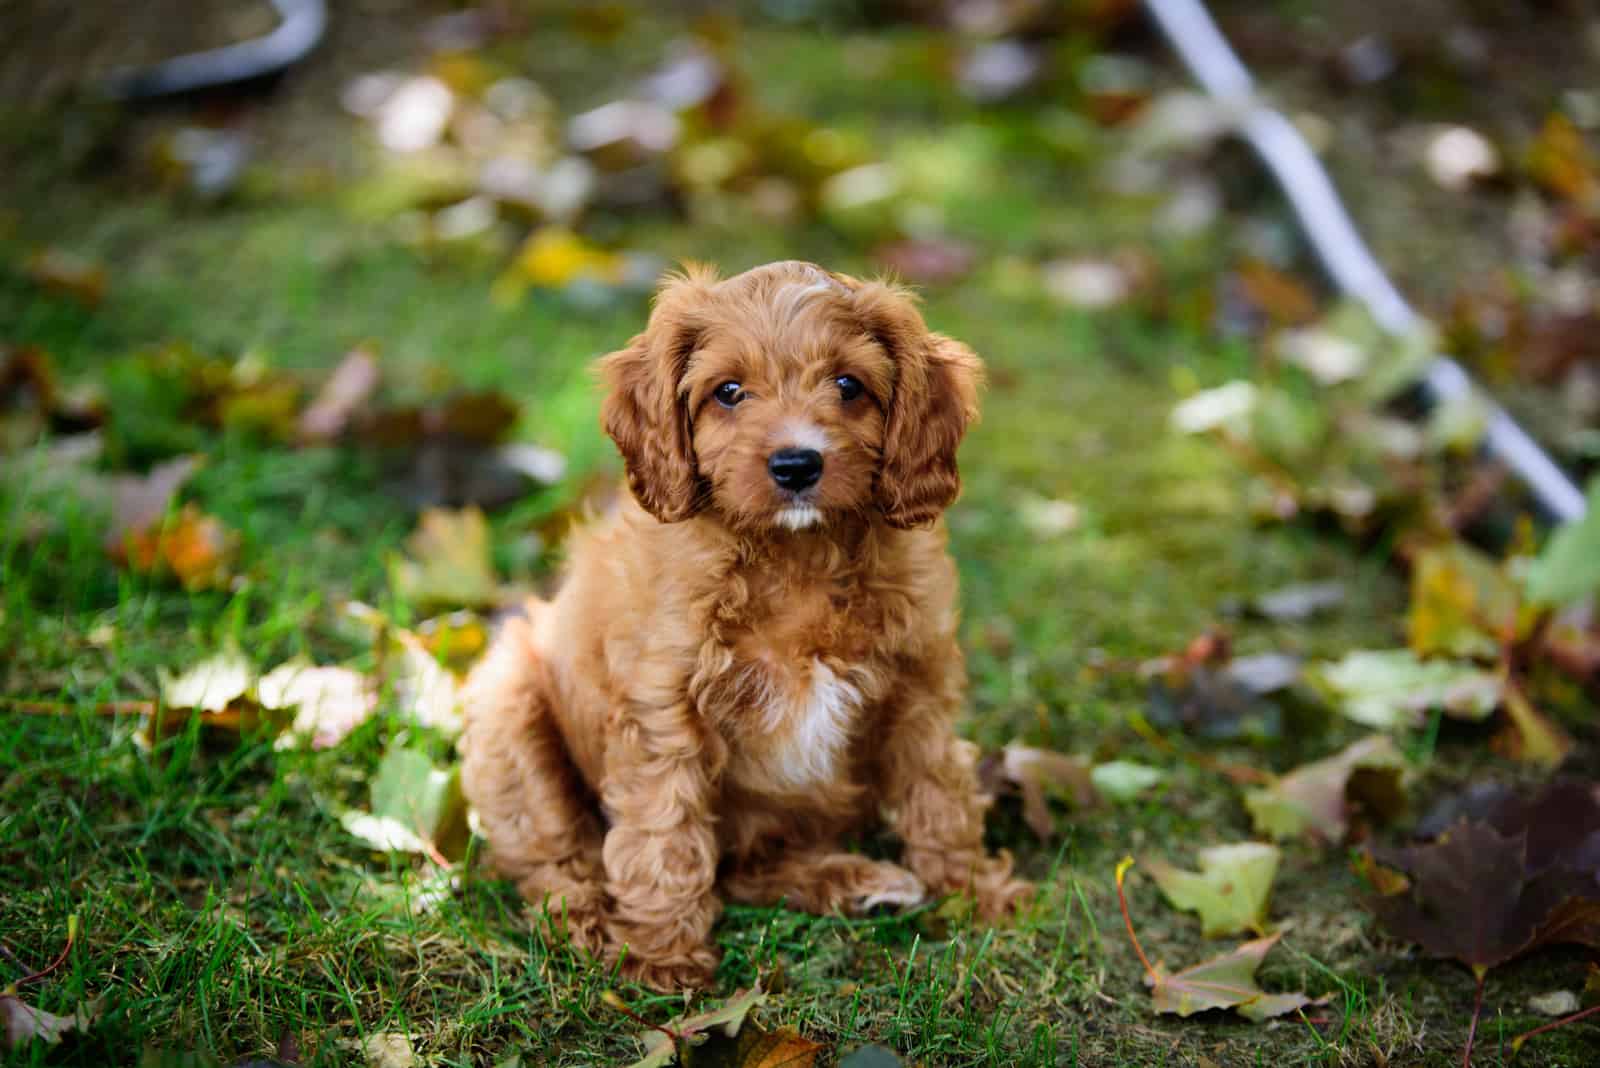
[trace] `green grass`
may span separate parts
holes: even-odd
[[[1046,135],[1053,122],[1022,109],[983,114],[924,77],[923,35],[891,37],[886,89],[819,75],[863,43],[771,28],[750,35],[747,63],[769,79],[762,92],[893,145],[959,143],[975,160],[971,177],[944,194],[950,225],[984,245],[987,262],[970,281],[928,293],[927,318],[984,354],[993,375],[984,420],[962,452],[967,492],[949,519],[961,572],[973,700],[965,731],[988,746],[1014,740],[1165,765],[1174,773],[1154,799],[1085,818],[1063,817],[1060,843],[1035,842],[1012,806],[996,811],[991,833],[1043,887],[1038,905],[1015,926],[991,931],[925,910],[854,920],[731,907],[718,928],[720,993],[763,977],[778,992],[761,1017],[840,1047],[876,1040],[926,1064],[1050,1064],[1367,1064],[1379,1048],[1395,1063],[1453,1063],[1472,1002],[1467,973],[1394,955],[1356,905],[1358,883],[1339,855],[1290,846],[1274,901],[1293,932],[1261,973],[1266,986],[1332,995],[1322,1026],[1152,1018],[1118,912],[1110,872],[1123,853],[1190,858],[1192,847],[1249,835],[1243,808],[1225,785],[1143,742],[1128,722],[1145,704],[1141,686],[1095,665],[1173,651],[1215,619],[1224,601],[1327,576],[1350,583],[1349,607],[1312,625],[1237,623],[1239,648],[1326,654],[1397,641],[1403,593],[1385,561],[1311,530],[1257,528],[1242,509],[1237,469],[1210,446],[1166,432],[1174,374],[1215,382],[1247,370],[1251,354],[1192,321],[1125,308],[1097,315],[1069,312],[1011,284],[1003,256],[1038,256],[1142,238],[1143,206],[1104,200],[1082,160]],[[185,495],[240,532],[240,581],[233,590],[189,595],[113,568],[84,509],[12,484],[0,499],[0,695],[62,702],[63,717],[0,715],[0,934],[8,979],[53,957],[74,914],[83,934],[64,968],[30,995],[57,1013],[99,994],[106,1012],[86,1037],[53,1052],[34,1045],[6,1063],[133,1064],[150,1051],[202,1053],[224,1063],[270,1054],[289,1033],[308,1063],[350,1063],[364,1034],[409,1031],[428,1064],[615,1064],[635,1057],[634,1025],[600,1002],[614,978],[572,954],[505,886],[464,865],[458,889],[426,911],[409,905],[431,876],[425,862],[381,862],[340,828],[336,811],[361,802],[380,753],[406,728],[384,713],[329,752],[278,751],[267,738],[213,739],[192,728],[146,751],[131,724],[93,715],[97,703],[152,696],[158,676],[234,643],[263,667],[297,654],[371,667],[371,653],[338,612],[348,598],[411,616],[389,585],[385,561],[415,522],[366,457],[340,450],[297,450],[146,417],[210,457]],[[2,181],[18,211],[0,254],[0,317],[6,340],[46,347],[70,377],[105,382],[132,352],[172,340],[315,375],[360,340],[376,341],[393,376],[419,387],[441,368],[458,385],[502,389],[525,407],[518,436],[565,451],[571,476],[495,519],[499,548],[617,465],[597,427],[587,364],[638,329],[642,300],[584,312],[542,295],[508,309],[489,301],[492,266],[428,261],[327,194],[298,194],[289,180],[226,206],[203,207],[69,170],[47,153]],[[832,229],[693,226],[651,215],[607,224],[623,245],[740,268],[772,258],[799,256],[869,273],[860,243]],[[1479,1064],[1509,1061],[1500,1041],[1534,1023],[1521,1008],[1527,994],[1582,981],[1576,957],[1546,956],[1492,977]],[[24,249],[46,242],[105,260],[112,288],[97,311],[39,292],[14,269]],[[1137,876],[1130,899],[1145,947],[1175,966],[1214,951]],[[1016,520],[1022,493],[1068,498],[1083,510],[1078,531],[1042,540]],[[1194,286],[1227,258],[1225,240],[1156,247],[1174,285]],[[1279,768],[1333,749],[1337,733],[1232,756]],[[1520,1064],[1572,1063],[1582,1039],[1557,1035],[1527,1050]],[[683,1001],[623,989],[638,1012],[665,1021]],[[308,143],[353,129],[325,107]],[[25,515],[54,518],[53,533],[31,537]],[[547,61],[546,78],[580,63],[570,55]],[[547,579],[558,561],[550,554],[527,577]]]

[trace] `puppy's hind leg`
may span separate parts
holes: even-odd
[[[602,833],[596,810],[568,755],[555,720],[552,702],[558,698],[547,662],[534,647],[527,622],[511,620],[469,677],[464,696],[465,728],[461,741],[463,790],[479,814],[489,845],[489,861],[500,874],[514,881],[523,897],[537,907],[546,907],[558,930],[563,923],[573,942],[595,953],[603,943],[603,921],[607,906],[601,853]]]

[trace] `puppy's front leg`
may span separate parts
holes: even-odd
[[[718,959],[709,936],[721,906],[714,893],[718,852],[712,824],[714,745],[686,702],[660,708],[630,708],[614,742],[608,747],[602,797],[611,826],[602,845],[607,888],[616,906],[610,922],[611,953],[622,953],[624,975],[661,991],[708,985]]]
[[[964,670],[959,650],[952,650],[948,658],[919,672],[899,689],[907,695],[889,728],[879,760],[884,799],[893,827],[904,843],[904,863],[937,894],[970,890],[984,919],[997,919],[1014,911],[1032,897],[1032,884],[1014,877],[1011,855],[1005,851],[988,856],[983,845],[983,818],[989,801],[980,793],[976,772],[976,747],[954,734],[953,723],[962,692]]]

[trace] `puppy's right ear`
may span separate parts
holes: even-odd
[[[598,366],[607,391],[602,407],[602,425],[623,456],[629,487],[640,504],[662,522],[677,522],[689,518],[703,507],[705,489],[696,466],[688,408],[678,389],[698,339],[697,313],[713,280],[707,271],[691,269],[688,274],[670,277],[660,289],[646,330],[632,339],[626,348],[602,358]]]

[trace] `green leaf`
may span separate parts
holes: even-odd
[[[1343,714],[1351,720],[1380,729],[1412,728],[1421,726],[1429,709],[1440,708],[1454,718],[1477,721],[1488,717],[1500,701],[1502,686],[1498,675],[1467,663],[1445,660],[1423,660],[1408,649],[1351,652],[1338,662],[1314,668],[1310,675],[1330,691]]]
[[[501,587],[492,562],[489,526],[482,512],[473,506],[457,512],[432,508],[422,513],[418,528],[405,543],[409,558],[391,561],[391,580],[396,592],[417,605],[433,607],[486,606],[498,601]]]
[[[1563,605],[1600,592],[1600,475],[1591,480],[1587,494],[1587,510],[1583,518],[1558,528],[1528,568],[1524,577],[1525,590],[1530,599],[1544,604]]]
[[[1116,760],[1094,766],[1090,772],[1090,781],[1098,794],[1112,801],[1131,801],[1166,779],[1168,774],[1165,770],[1130,761]]]
[[[1265,926],[1270,890],[1282,855],[1277,847],[1263,843],[1245,842],[1212,847],[1198,852],[1200,872],[1183,871],[1159,860],[1148,861],[1145,866],[1172,905],[1179,909],[1197,912],[1202,920],[1202,932],[1205,937],[1217,937],[1250,930],[1260,934]]]
[[[414,851],[429,844],[449,859],[459,857],[467,839],[466,807],[459,780],[459,767],[440,771],[423,753],[397,746],[386,753],[371,784],[372,823],[357,816],[346,820],[346,827],[382,848]],[[363,833],[363,829],[389,831],[390,837]],[[395,827],[410,833],[416,841],[394,832]]]

